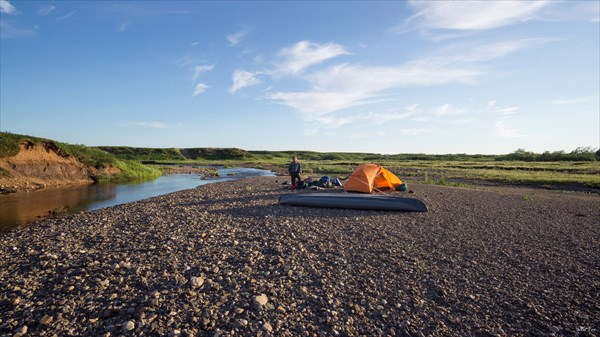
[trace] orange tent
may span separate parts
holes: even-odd
[[[394,189],[403,183],[398,177],[388,170],[378,165],[372,164],[364,164],[358,166],[343,186],[345,191],[348,192],[352,191],[357,192],[371,193],[375,189],[381,190],[384,189]]]

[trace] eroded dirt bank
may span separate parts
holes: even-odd
[[[23,332],[33,335],[146,336],[490,336],[596,336],[600,330],[600,196],[510,188],[464,189],[412,184],[413,193],[400,195],[422,199],[431,209],[426,214],[305,208],[277,205],[279,195],[292,192],[275,182],[279,177],[263,177],[208,185],[138,202],[41,222],[0,237],[0,336]]]
[[[6,158],[0,158],[0,167],[8,174],[0,174],[0,193],[9,193],[19,191],[38,189],[48,186],[55,186],[79,184],[89,184],[94,182],[93,177],[103,174],[113,174],[119,172],[117,168],[110,166],[102,170],[91,167],[80,162],[75,158],[63,152],[53,142],[46,142],[34,143],[29,141],[25,141],[20,144],[20,150],[18,154],[14,156]]]

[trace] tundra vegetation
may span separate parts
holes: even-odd
[[[110,153],[106,152],[94,147],[90,147],[83,145],[64,143],[42,138],[2,132],[0,135],[0,159],[14,156],[20,152],[20,144],[24,141],[30,141],[34,143],[52,143],[57,146],[59,154],[65,156],[72,156],[82,163],[91,167],[98,169],[102,169],[109,165],[112,165],[120,169],[120,173],[113,175],[104,175],[98,178],[101,181],[109,181],[122,182],[129,181],[153,179],[161,175],[161,171],[155,167],[143,165],[137,160],[133,160],[121,159]],[[0,174],[5,175],[10,174],[4,170]]]
[[[600,188],[600,150],[589,147],[580,147],[570,152],[560,151],[536,153],[520,149],[508,154],[496,155],[468,154],[421,154],[417,153],[389,154],[299,151],[250,151],[234,148],[141,148],[118,146],[89,147],[82,145],[73,145],[36,137],[19,135],[2,132],[0,136],[0,158],[9,157],[18,153],[20,142],[25,139],[35,142],[54,142],[61,150],[88,165],[98,168],[111,164],[122,170],[120,174],[106,179],[121,181],[153,178],[159,175],[161,167],[171,164],[182,165],[240,167],[252,167],[270,169],[279,173],[285,173],[286,167],[292,156],[297,156],[302,163],[304,173],[310,175],[336,175],[342,177],[349,175],[357,165],[364,163],[375,163],[386,167],[405,181],[458,186],[467,186],[473,183],[491,183],[532,185],[546,187]]]

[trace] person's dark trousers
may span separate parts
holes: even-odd
[[[298,173],[292,173],[290,174],[291,176],[291,181],[292,185],[295,185],[296,183],[301,181],[300,174]]]

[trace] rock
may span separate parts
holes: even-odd
[[[44,325],[48,325],[49,324],[53,321],[53,317],[48,315],[44,315],[40,320],[40,324]]]
[[[28,327],[25,325],[22,326],[14,330],[14,333],[19,336],[26,334],[28,330]]]
[[[204,278],[200,276],[201,277],[191,277],[190,279],[191,287],[193,288],[197,288],[201,287],[204,283]]]
[[[270,323],[269,322],[265,322],[264,324],[263,322],[262,328],[266,331],[270,333],[273,329]]]
[[[247,183],[226,182],[91,212],[81,212],[59,220],[47,220],[0,235],[0,336],[22,335],[18,327],[29,326],[25,336],[185,336],[299,336],[303,337],[344,336],[562,336],[594,336],[598,309],[593,284],[600,255],[597,220],[598,197],[547,194],[542,189],[527,193],[546,196],[523,205],[521,192],[459,189],[450,186],[418,185],[417,194],[431,204],[431,213],[401,213],[291,207],[276,204],[281,192],[269,187],[276,178],[250,178],[256,198],[242,192]],[[48,252],[58,255],[59,259],[48,258]]]
[[[244,319],[237,319],[234,323],[234,327],[237,328],[246,327],[248,325],[248,321]]]
[[[135,329],[135,323],[131,320],[127,322],[123,325],[123,330],[127,331],[131,331]]]
[[[265,305],[268,301],[268,299],[267,295],[263,294],[260,294],[262,295],[255,296],[253,300],[253,303],[254,307],[258,309]]]

